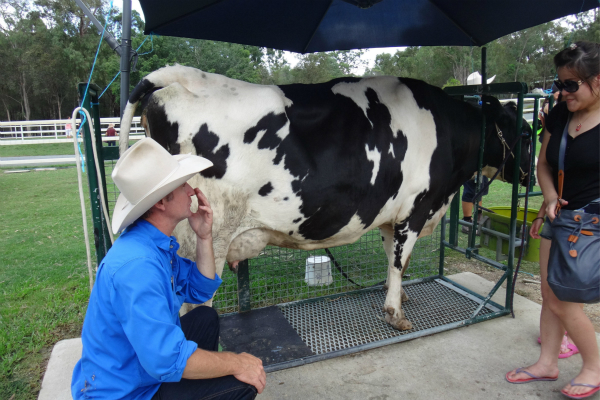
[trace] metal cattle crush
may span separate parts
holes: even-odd
[[[509,234],[512,252],[505,265],[479,255],[474,236],[465,250],[457,246],[458,218],[458,195],[449,213],[432,235],[418,240],[403,285],[410,299],[402,305],[414,328],[402,332],[395,330],[384,322],[382,308],[385,296],[382,285],[387,273],[387,260],[378,230],[369,232],[354,244],[323,250],[303,251],[268,246],[259,257],[241,262],[237,275],[225,268],[222,276],[223,284],[216,294],[213,305],[222,316],[221,342],[223,349],[248,352],[262,358],[266,371],[273,371],[412,339],[510,314],[511,297],[507,296],[503,306],[489,300],[505,279],[510,286],[513,274],[514,246],[516,242],[516,221],[517,187],[513,184],[513,217]],[[97,261],[101,261],[110,246],[106,223],[99,208],[98,185],[104,185],[109,209],[114,206],[119,191],[109,178],[118,157],[118,147],[103,147],[97,135],[96,147],[101,150],[100,163],[102,182],[97,182],[94,163],[86,158],[92,208]],[[446,249],[455,250],[506,271],[489,295],[483,297],[459,285],[444,275],[444,260]],[[516,94],[519,99],[519,126],[526,86],[520,82],[452,88],[447,92],[457,96],[508,93]],[[306,278],[306,260],[312,256],[328,256],[331,260],[331,284],[310,286]],[[95,130],[99,128],[98,105],[98,87],[91,85],[83,105],[93,115]],[[91,136],[85,124],[85,154],[91,154]],[[84,94],[85,84],[80,90],[80,96]],[[517,145],[517,161],[521,150]],[[533,115],[537,115],[537,103]]]

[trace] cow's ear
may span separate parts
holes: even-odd
[[[503,109],[501,104],[498,99],[492,96],[488,96],[484,95],[482,98],[482,104],[483,112],[487,119],[497,120],[501,114]]]

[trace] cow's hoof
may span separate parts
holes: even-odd
[[[384,284],[382,289],[385,291],[388,291],[389,287],[387,283]]]
[[[401,300],[402,302],[406,302],[410,299],[409,298],[405,290],[403,288],[401,291]]]
[[[386,322],[394,328],[401,331],[408,330],[412,329],[412,323],[406,319],[402,310],[401,310],[396,314],[394,309],[392,307],[383,308],[386,313],[385,318]]]

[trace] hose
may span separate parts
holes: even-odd
[[[87,120],[88,126],[92,136],[91,145],[92,143],[93,157],[96,168],[102,210],[109,229],[108,230],[112,245],[114,238],[111,229],[110,219],[106,205],[104,191],[101,174],[99,166],[96,146],[95,141],[95,132],[92,125],[90,115],[88,111],[82,107],[78,107],[73,110],[72,117],[72,125],[74,130],[77,125],[76,120],[77,112],[85,115],[80,125],[84,125]],[[83,191],[81,160],[79,156],[78,142],[79,132],[82,126],[80,126],[73,138],[74,147],[77,169],[78,183],[83,222],[84,237],[86,248],[87,262],[91,292],[94,282],[93,272],[91,258],[91,252],[89,242],[89,235],[87,227],[87,216],[85,208],[85,203]]]

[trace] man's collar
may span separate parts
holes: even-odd
[[[152,224],[144,219],[140,219],[136,222],[135,222],[131,228],[138,229],[142,231],[154,242],[156,246],[166,251],[171,251],[171,249],[177,250],[179,246],[174,236],[167,236]]]

